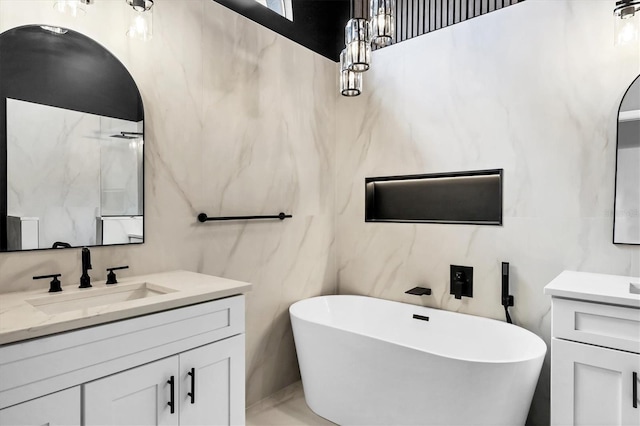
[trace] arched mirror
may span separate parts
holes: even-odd
[[[30,25],[8,30],[0,35],[0,251],[12,251],[50,248],[142,243],[144,236],[144,175],[143,166],[144,140],[143,107],[141,97],[133,78],[118,59],[98,43],[79,33],[64,28]]]
[[[617,244],[640,244],[640,76],[638,76],[628,88],[621,102],[618,115],[617,126],[617,147],[615,201],[614,206],[614,235],[613,242]]]

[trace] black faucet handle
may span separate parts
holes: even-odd
[[[127,265],[123,266],[109,268],[105,268],[108,272],[106,284],[115,284],[117,283],[117,279],[116,275],[114,271],[119,270],[127,269],[130,267]]]
[[[421,296],[424,295],[431,295],[432,291],[430,288],[419,287],[415,287],[411,289],[406,291],[405,293],[408,294]]]
[[[50,287],[49,292],[60,292],[62,291],[61,284],[60,280],[57,279],[63,275],[61,274],[52,274],[50,275],[34,276],[33,279],[36,280],[41,279],[52,278],[51,282],[50,283]]]

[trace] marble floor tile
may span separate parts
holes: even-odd
[[[335,424],[313,413],[310,408],[306,405],[301,381],[298,381],[273,395],[249,407],[246,412],[246,426],[263,426],[267,425],[280,426],[290,425],[303,426],[318,426],[333,425]]]

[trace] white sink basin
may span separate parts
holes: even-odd
[[[176,290],[145,282],[140,283],[122,284],[116,284],[110,287],[92,288],[79,290],[72,293],[65,293],[51,294],[46,296],[25,300],[30,304],[45,313],[50,315],[125,302],[135,300],[148,298],[170,293],[177,291]]]

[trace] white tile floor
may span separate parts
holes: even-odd
[[[312,412],[305,403],[302,385],[300,381],[291,385],[268,398],[257,403],[248,408],[246,412],[246,426],[313,426],[329,426],[334,424]]]

